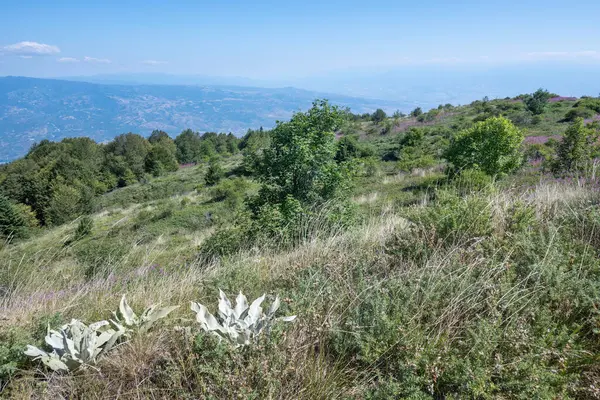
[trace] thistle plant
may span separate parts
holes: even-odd
[[[54,371],[74,371],[82,367],[95,365],[98,357],[111,349],[119,338],[124,334],[124,330],[116,330],[109,328],[108,321],[99,321],[88,326],[76,319],[72,319],[70,323],[63,325],[58,331],[49,329],[44,341],[53,348],[51,352],[47,352],[29,344],[24,354],[38,360]]]
[[[191,307],[192,311],[196,312],[196,318],[203,330],[217,336],[221,339],[225,339],[229,341],[237,347],[248,345],[255,341],[264,330],[269,331],[273,322],[277,321],[292,322],[297,316],[292,316],[276,318],[274,316],[280,305],[280,301],[278,296],[265,314],[260,304],[265,300],[265,295],[258,298],[249,305],[246,297],[240,292],[236,299],[236,304],[233,308],[231,303],[223,291],[220,290],[220,297],[218,307],[218,319],[208,311],[204,305],[195,302],[191,302]]]
[[[113,312],[115,319],[110,321],[118,328],[121,328],[126,331],[136,330],[140,333],[145,333],[159,320],[165,317],[180,306],[171,306],[163,308],[158,308],[158,305],[154,304],[144,310],[142,314],[138,317],[133,310],[128,304],[124,294],[120,302],[118,312]]]

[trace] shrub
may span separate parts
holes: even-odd
[[[16,205],[11,202],[4,196],[0,194],[0,231],[4,237],[15,237],[20,238],[28,236],[28,226],[29,224],[23,211]]]
[[[248,181],[243,178],[235,178],[233,179],[226,179],[222,181],[216,186],[213,188],[212,192],[213,200],[218,201],[224,201],[229,209],[232,210],[238,209],[243,203],[246,192],[250,186]]]
[[[210,162],[207,172],[205,176],[205,183],[209,186],[217,185],[224,176],[224,171],[222,167],[217,159],[213,158]]]
[[[521,165],[522,159],[521,145],[524,138],[524,134],[508,120],[502,117],[493,117],[478,123],[473,127],[460,132],[454,137],[445,155],[448,160],[457,169],[473,168],[480,169],[489,175],[499,174],[512,172]]]
[[[296,113],[289,122],[279,123],[272,131],[271,145],[258,157],[256,165],[256,177],[262,184],[258,195],[248,203],[255,220],[264,220],[270,227],[275,226],[278,232],[283,225],[288,225],[297,220],[296,216],[306,213],[303,209],[334,200],[340,200],[341,196],[349,188],[350,178],[354,172],[352,163],[337,163],[335,157],[338,150],[334,133],[342,121],[340,111],[326,102],[317,100],[307,113]],[[285,222],[278,221],[280,216],[284,218]],[[271,216],[277,216],[274,221]]]
[[[414,118],[418,117],[423,114],[421,107],[416,107],[412,112],[411,110],[410,116]]]
[[[586,127],[582,118],[577,118],[564,133],[562,141],[558,143],[556,158],[552,168],[555,173],[578,171],[585,169],[598,149],[597,143],[598,137],[598,133],[592,129]]]
[[[552,96],[548,91],[540,88],[532,94],[527,96],[524,100],[525,105],[530,112],[535,115],[539,115],[543,113],[548,101]]]
[[[3,327],[0,331],[0,392],[10,378],[18,372],[19,368],[23,367],[27,359],[23,352],[23,350],[29,342],[31,344],[31,333],[23,328],[13,327],[6,329]]]
[[[580,107],[575,107],[568,111],[565,116],[564,120],[574,122],[577,118],[581,118],[585,119],[592,118],[596,113],[595,111],[588,109],[590,108]]]
[[[372,121],[376,124],[378,124],[384,121],[387,117],[386,113],[381,109],[377,109],[372,115],[371,117]]]

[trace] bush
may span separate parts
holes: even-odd
[[[224,201],[230,210],[235,210],[241,207],[246,193],[250,185],[246,179],[242,178],[236,178],[232,179],[226,179],[220,182],[212,191],[213,200],[218,201]]]
[[[11,202],[4,196],[0,195],[0,231],[3,236],[21,238],[28,236],[28,227],[29,223],[26,218],[26,214],[16,205]]]
[[[206,185],[211,186],[215,185],[220,182],[224,175],[224,171],[218,160],[212,159],[209,164],[209,166],[205,177],[205,181]]]
[[[502,117],[493,117],[478,123],[472,128],[459,132],[453,139],[445,155],[447,159],[458,170],[469,168],[480,169],[489,175],[499,174],[512,172],[521,165],[523,156],[521,150],[521,145],[524,138],[524,134],[508,120]]]
[[[585,119],[592,118],[596,113],[596,112],[587,108],[583,107],[575,107],[568,111],[565,116],[564,120],[574,122],[577,118],[581,118]]]
[[[291,216],[286,207],[292,203],[302,208],[311,207],[339,198],[347,191],[353,171],[351,164],[343,162],[339,163],[335,159],[338,149],[334,133],[342,121],[340,112],[337,107],[332,107],[325,101],[315,101],[311,109],[305,113],[296,113],[289,122],[280,122],[272,131],[271,145],[257,158],[256,169],[256,177],[262,184],[258,195],[250,203],[250,209],[256,219],[261,219],[265,209],[279,208],[282,215]]]
[[[556,158],[552,168],[555,173],[578,171],[584,170],[595,155],[598,150],[597,139],[598,141],[598,133],[592,129],[586,127],[582,118],[577,118],[564,133],[562,141],[558,143]]]
[[[372,115],[371,117],[372,121],[376,124],[378,124],[385,120],[387,117],[386,113],[381,109],[377,109]]]
[[[524,100],[526,107],[531,113],[535,115],[539,115],[543,113],[548,102],[548,101],[552,96],[548,91],[540,88],[532,94],[527,96]]]
[[[414,118],[416,118],[423,114],[421,107],[416,107],[412,112],[411,110],[410,116]]]

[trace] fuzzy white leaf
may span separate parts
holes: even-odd
[[[250,306],[248,313],[247,322],[249,318],[250,323],[255,323],[261,317],[262,313],[262,309],[260,306],[262,302],[263,302],[265,298],[265,294],[262,295],[262,296],[253,301],[251,305]]]
[[[131,326],[136,324],[137,318],[136,314],[134,312],[130,306],[128,304],[125,295],[123,295],[121,300],[120,302],[119,309],[124,319],[125,324]]]
[[[54,331],[47,336],[45,338],[45,342],[54,349],[64,350],[62,335],[58,335]]]
[[[31,345],[27,345],[27,349],[24,352],[25,355],[32,357],[39,357],[46,356],[49,354],[44,351],[36,347]]]
[[[248,308],[248,302],[246,296],[243,295],[241,290],[236,299],[236,304],[234,312],[235,312],[235,317],[239,319],[242,315]]]

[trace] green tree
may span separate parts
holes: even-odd
[[[175,143],[165,132],[159,131],[154,131],[150,136],[149,141],[152,146],[147,155],[145,161],[145,170],[155,176],[160,176],[163,172],[168,171],[172,172],[178,170],[178,165],[176,156],[177,148]]]
[[[523,133],[504,117],[492,117],[477,123],[471,128],[459,132],[453,139],[445,155],[447,160],[452,163],[455,168],[460,170],[468,168],[479,169],[489,175],[493,175],[511,172],[520,166],[523,156],[521,150],[521,145],[524,138]]]
[[[205,183],[210,186],[217,185],[215,184],[219,183],[224,176],[224,171],[218,159],[214,158],[210,162],[207,172],[205,176]]]
[[[153,144],[159,143],[163,141],[167,141],[171,140],[172,141],[171,137],[165,132],[161,130],[154,130],[148,138],[149,143]]]
[[[266,203],[283,204],[290,197],[304,205],[323,202],[337,196],[347,183],[347,174],[343,165],[337,163],[335,159],[337,148],[334,133],[342,121],[338,108],[330,106],[326,101],[317,100],[307,112],[294,114],[289,122],[279,122],[271,132],[271,143],[258,158],[255,170],[257,178],[262,184],[255,206]]]
[[[371,117],[372,121],[378,124],[385,120],[387,117],[386,113],[381,109],[379,107],[372,115]]]
[[[532,114],[537,115],[541,115],[544,111],[547,104],[552,95],[546,90],[541,88],[532,94],[527,96],[524,100],[526,107]]]
[[[412,112],[411,110],[410,116],[415,118],[418,117],[423,114],[421,107],[416,107]]]
[[[56,183],[52,185],[52,195],[45,211],[46,223],[55,226],[68,222],[80,215],[82,211],[82,195],[81,191],[74,187],[61,183]]]
[[[131,133],[126,133],[118,136],[106,146],[106,152],[116,156],[120,156],[128,164],[129,168],[138,179],[144,175],[145,168],[145,160],[151,148],[150,142],[143,137],[137,134]]]
[[[556,158],[553,163],[552,168],[555,173],[564,172],[571,172],[585,169],[589,162],[598,150],[597,142],[598,138],[598,134],[595,130],[587,128],[582,118],[576,118],[565,132],[562,139],[558,144]]]
[[[190,129],[185,129],[181,134],[176,137],[175,142],[177,149],[176,155],[179,163],[184,164],[191,163],[196,161],[199,150],[201,139],[198,133],[194,132]]]
[[[26,237],[28,233],[27,226],[27,222],[19,208],[3,195],[0,195],[0,231],[4,237]]]

